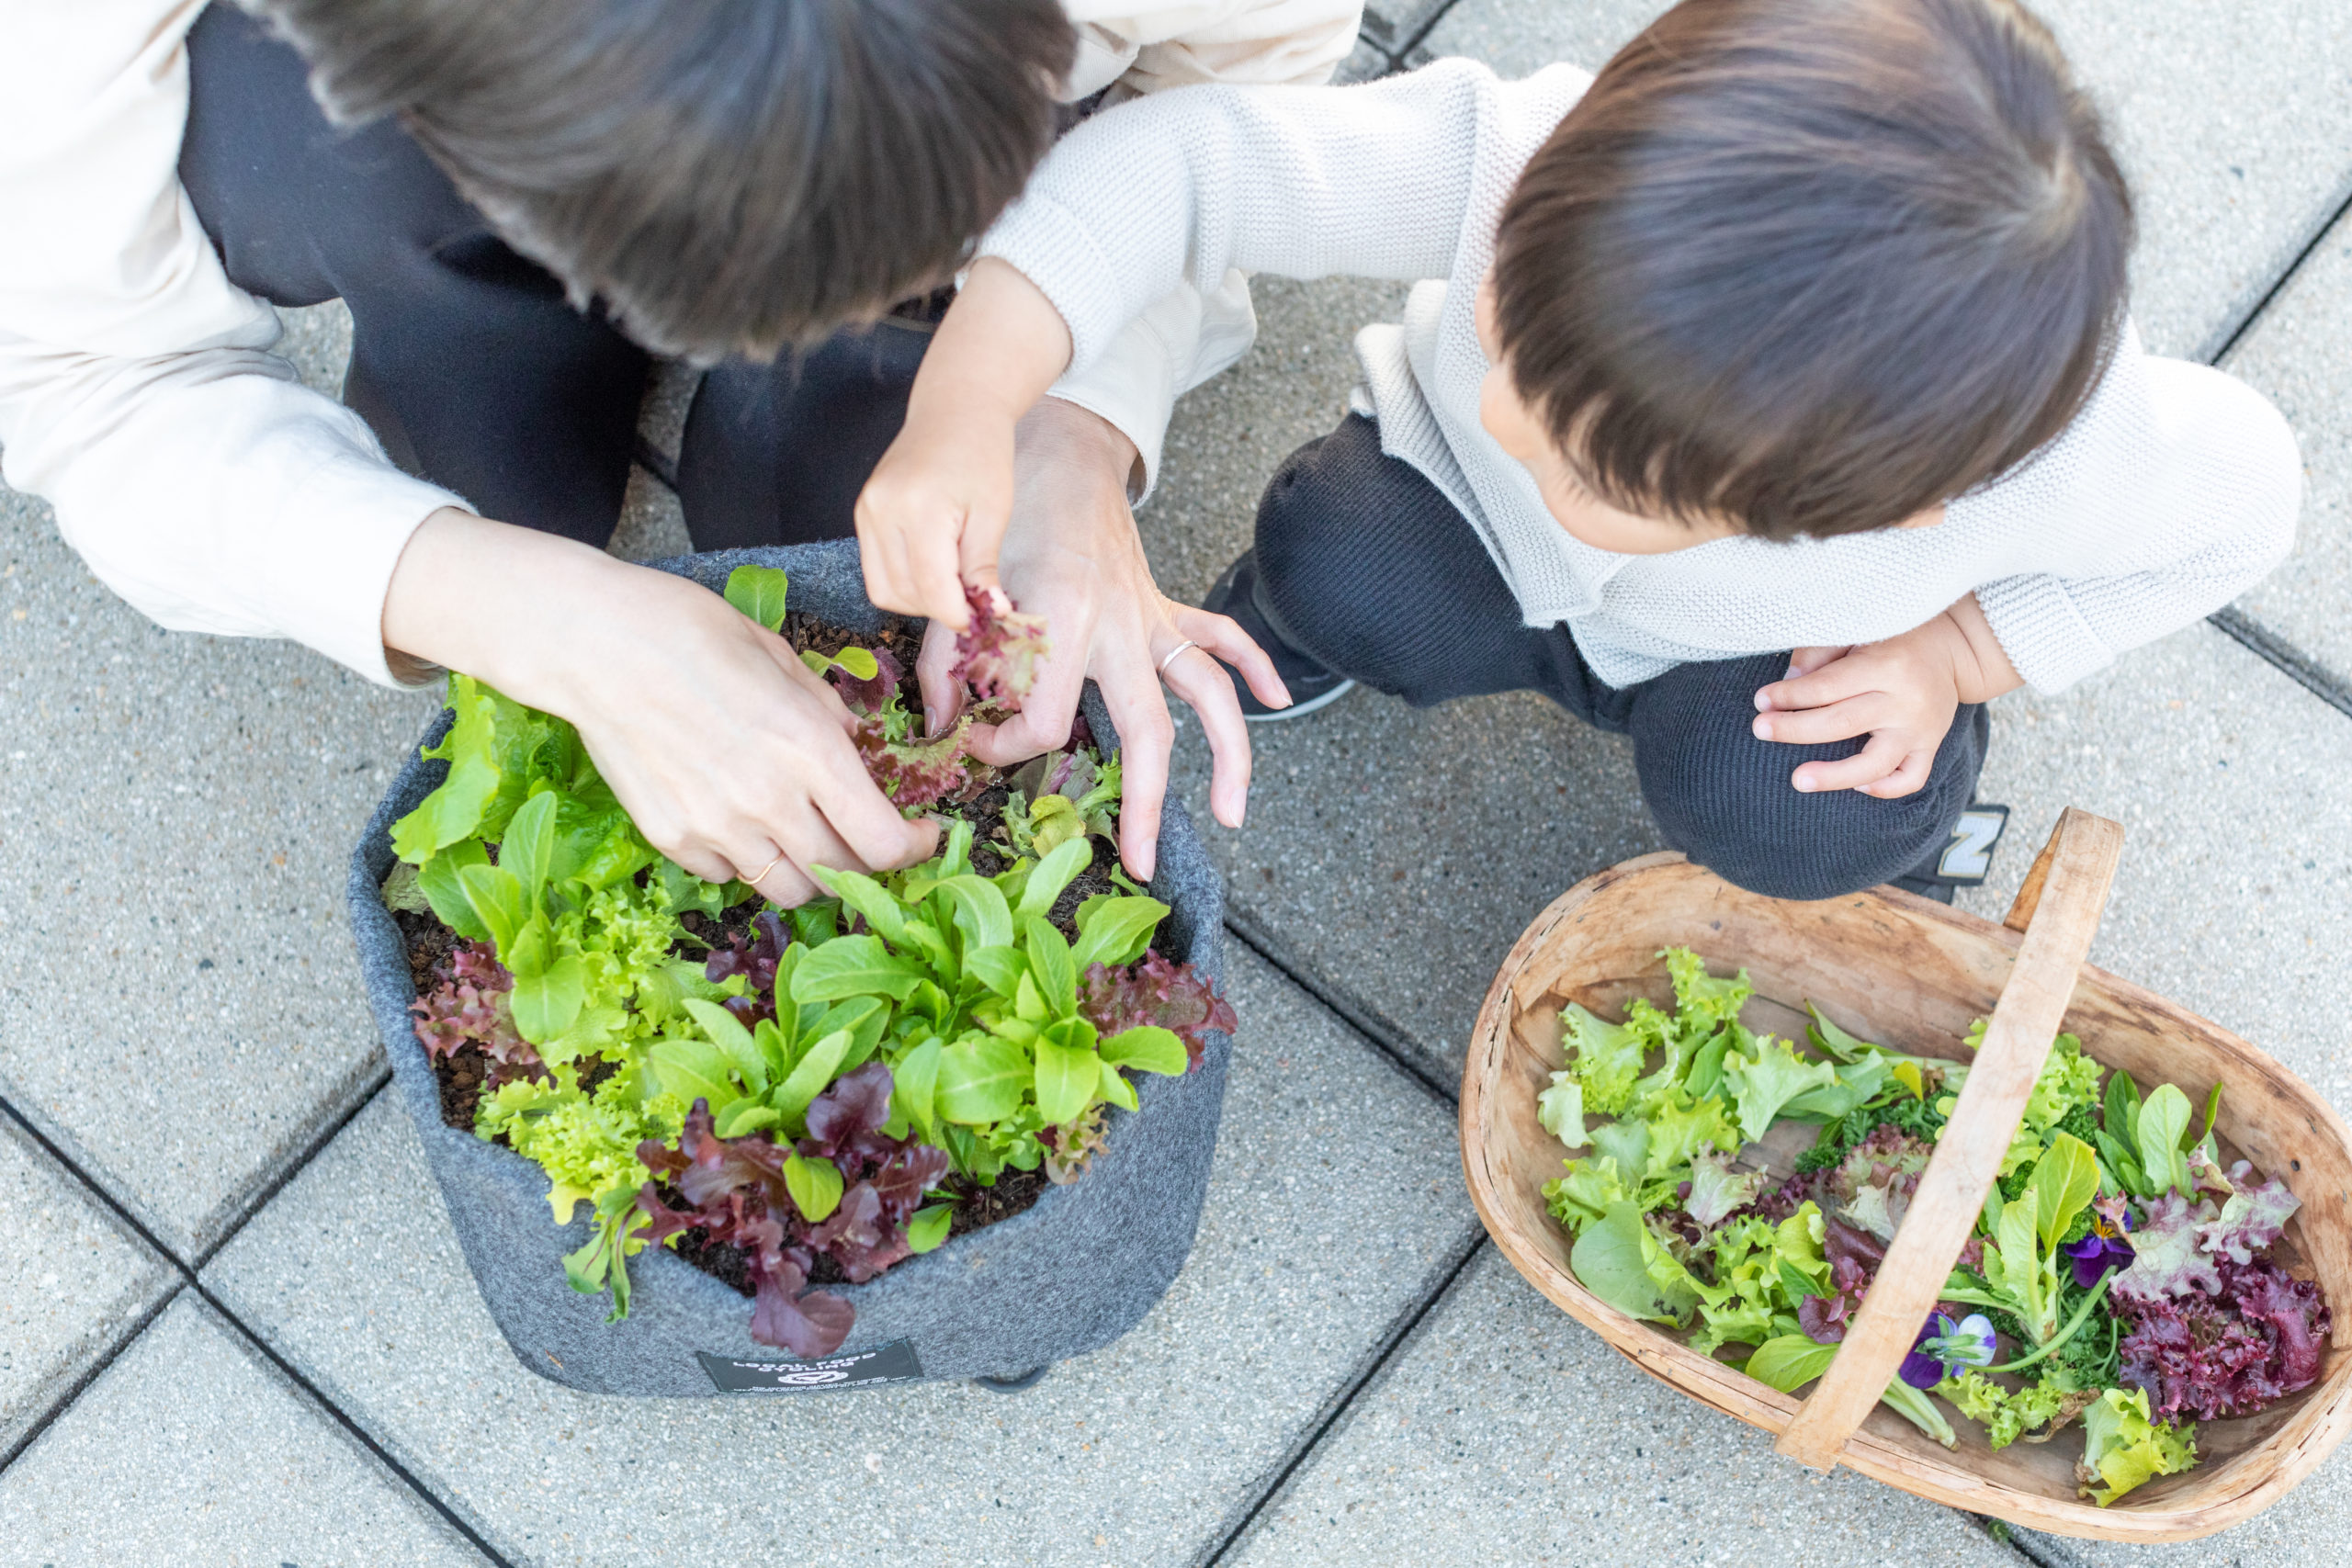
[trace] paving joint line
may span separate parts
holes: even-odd
[[[209,1266],[260,1212],[320,1155],[385,1089],[392,1077],[388,1062],[379,1060],[360,1089],[349,1097],[348,1102],[318,1127],[299,1151],[260,1183],[240,1204],[232,1221],[225,1225],[218,1238],[199,1250],[189,1267],[198,1272]]]
[[[496,1568],[519,1568],[515,1562],[492,1545],[474,1526],[403,1464],[356,1419],[338,1404],[199,1280],[191,1277],[188,1288],[286,1378],[327,1414],[393,1475],[425,1503]]]
[[[1261,959],[1341,1020],[1378,1053],[1449,1108],[1458,1105],[1458,1089],[1434,1076],[1408,1043],[1409,1037],[1400,1026],[1324,980],[1247,912],[1228,903],[1225,915],[1226,929]]]
[[[2347,716],[2352,716],[2352,682],[2310,657],[2291,642],[2231,604],[2207,616],[2208,622]],[[2324,243],[2352,214],[2352,189],[2347,189],[2256,301],[2247,310],[2205,362],[2217,368],[2234,352]]]
[[[2083,1568],[2081,1560],[2064,1548],[2056,1539],[1983,1516],[1973,1516],[1985,1529],[1985,1533],[1998,1544],[2004,1546],[2034,1568]]]
[[[2217,367],[2233,351],[2342,220],[2352,212],[2352,188],[2348,188],[2262,295],[2245,312],[2213,353],[2207,356],[2207,363]]]
[[[1294,1445],[1262,1486],[1224,1529],[1210,1551],[1196,1562],[1196,1568],[1221,1568],[1255,1524],[1364,1392],[1440,1303],[1488,1240],[1483,1225],[1472,1227],[1466,1244],[1423,1298],[1402,1311],[1346,1384],[1329,1400],[1321,1416]]]
[[[2227,605],[2207,617],[2209,623],[2317,696],[2348,716],[2352,716],[2352,686],[2274,631],[2233,605]]]
[[[0,1451],[0,1476],[4,1474],[98,1380],[185,1290],[185,1280],[175,1280],[132,1322],[126,1325],[88,1366],[69,1380],[65,1388],[55,1395],[18,1438]]]
[[[1396,50],[1388,52],[1397,71],[1407,69],[1406,62],[1411,54],[1421,47],[1439,24],[1449,15],[1459,0],[1445,0],[1417,30]]]
[[[679,480],[675,462],[642,434],[635,435],[631,460],[673,495],[678,493]]]
[[[184,1292],[195,1294],[390,1471],[498,1568],[517,1568],[512,1560],[492,1547],[475,1528],[400,1461],[351,1416],[276,1350],[262,1336],[207,1287],[193,1266],[160,1240],[152,1229],[67,1154],[12,1101],[0,1097],[0,1111],[68,1172],[179,1278],[177,1283],[80,1379],[0,1460],[0,1473],[4,1473],[153,1323],[162,1311]],[[306,1150],[277,1184],[278,1189],[326,1145],[323,1138]],[[359,1098],[338,1125],[345,1125],[382,1091],[382,1083]],[[222,1239],[222,1247],[252,1219],[250,1213]],[[207,1263],[220,1249],[218,1245],[204,1256]]]

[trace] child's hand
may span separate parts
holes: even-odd
[[[910,394],[906,423],[861,492],[854,515],[869,598],[882,609],[930,617],[960,631],[968,625],[964,584],[991,585],[1012,502],[1015,426],[1071,361],[1072,343],[1069,329],[1050,299],[1016,269],[993,257],[976,262],[954,306],[941,322]]]
[[[854,513],[868,597],[881,609],[934,619],[958,631],[969,619],[963,584],[991,585],[1012,502],[1015,421],[984,407],[918,420],[910,405],[910,417],[859,494]]]
[[[1804,762],[1792,774],[1792,785],[1802,793],[1851,788],[1882,799],[1905,796],[1924,786],[1960,704],[1984,702],[2021,683],[1971,593],[1926,625],[1891,639],[1850,649],[1802,649],[1791,656],[1791,677],[1759,689],[1753,731],[1759,739],[1794,744],[1817,744],[1869,735],[1869,742],[1851,758]]]

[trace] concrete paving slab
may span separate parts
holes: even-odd
[[[1363,8],[1362,38],[1368,43],[1393,56],[1407,51],[1455,0],[1373,0]]]
[[[2352,189],[2352,11],[2323,0],[2256,0],[2221,7],[2198,0],[2046,0],[2036,6],[2104,107],[2138,205],[2142,236],[2135,265],[2135,316],[2155,352],[2205,359],[2217,351]],[[1514,78],[1562,59],[1594,68],[1668,6],[1654,0],[1601,0],[1563,6],[1552,0],[1463,0],[1448,11],[1408,64],[1447,55],[1473,55]]]
[[[1387,74],[1395,69],[1393,58],[1366,36],[1361,37],[1350,55],[1335,68],[1332,80],[1337,85],[1350,85],[1373,80]]]
[[[1541,1296],[1488,1246],[1256,1522],[1230,1561],[1239,1568],[1427,1562],[1438,1541],[1447,1562],[1594,1568],[1804,1563],[1806,1567],[2020,1568],[2019,1561],[1960,1515],[1841,1470],[1825,1479],[1773,1454],[1770,1436],[1694,1404],[1651,1379]]]
[[[642,561],[692,552],[693,547],[678,498],[674,491],[639,464],[630,468],[621,515],[606,550],[625,561]]]
[[[2296,551],[2288,563],[2238,601],[2238,606],[2352,686],[2352,354],[2346,351],[2352,330],[2352,218],[2338,222],[2233,351],[2224,367],[2272,398],[2301,440],[2307,483]]]
[[[1557,895],[1597,869],[1663,846],[1639,795],[1628,743],[1581,726],[1545,699],[1524,693],[1421,710],[1361,689],[1322,713],[1294,723],[1254,727],[1255,769],[1250,822],[1239,833],[1217,832],[1209,841],[1228,879],[1228,912],[1288,968],[1313,976],[1339,1000],[1413,1052],[1422,1069],[1449,1089],[1458,1077],[1470,1028],[1497,965],[1529,921]],[[1186,745],[1182,768],[1191,798],[1205,810],[1206,748]]]
[[[6,1557],[29,1568],[96,1568],[136,1564],[205,1564],[211,1568],[368,1568],[393,1563],[424,1568],[460,1568],[487,1561],[320,1409],[286,1382],[191,1294],[183,1294],[0,1479],[0,1516],[8,1519]]]
[[[12,1288],[0,1293],[0,1461],[6,1457],[127,1337],[145,1323],[178,1280],[174,1270],[125,1227],[78,1181],[10,1122],[0,1120],[0,1233],[13,1238]]]
[[[1196,1562],[1402,1317],[1442,1281],[1477,1231],[1458,1175],[1452,1117],[1445,1108],[1245,952],[1233,955],[1232,994],[1243,1022],[1207,1208],[1193,1258],[1165,1300],[1135,1333],[1014,1397],[953,1383],[749,1403],[582,1397],[521,1369],[481,1307],[401,1108],[386,1096],[373,1103],[225,1249],[206,1276],[210,1288],[505,1553],[543,1564],[751,1561],[797,1548],[827,1562],[1133,1564]]]
[[[339,299],[312,307],[277,309],[282,336],[273,351],[291,362],[304,384],[311,389],[338,401],[351,350],[352,321],[348,309]]]
[[[171,1247],[189,1257],[222,1234],[246,1199],[368,1088],[381,1068],[342,911],[343,863],[397,761],[438,700],[429,694],[384,692],[295,646],[164,633],[112,596],[59,538],[46,506],[0,491],[0,709],[12,716],[0,763],[0,1089]]]
[[[1566,61],[1595,71],[1668,7],[1672,0],[1589,0],[1564,6],[1553,0],[1457,0],[1405,62],[1410,68],[1438,58],[1464,56],[1483,61],[1507,79],[1519,79],[1552,63]]]

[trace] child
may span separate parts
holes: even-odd
[[[2301,489],[2294,441],[2262,398],[2217,371],[2145,355],[2124,314],[2130,200],[2096,119],[2043,27],[2010,0],[1684,0],[1593,77],[1560,65],[1510,85],[1460,61],[1363,88],[1312,92],[1191,91],[1119,110],[1065,141],[989,238],[919,378],[907,425],[860,502],[867,575],[876,602],[922,608],[958,590],[931,561],[989,574],[1013,422],[1035,394],[1176,279],[1238,266],[1305,277],[1346,274],[1417,280],[1402,321],[1359,334],[1363,380],[1340,427],[1287,459],[1261,502],[1254,549],[1229,568],[1208,599],[1272,653],[1299,713],[1361,682],[1421,705],[1514,688],[1542,691],[1598,728],[1630,734],[1645,797],[1668,840],[1734,883],[1773,896],[1817,899],[1893,879],[1949,899],[1933,871],[1984,759],[1986,700],[2025,683],[2051,693],[2228,602],[2288,552]]]

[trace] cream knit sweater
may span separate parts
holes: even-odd
[[[1038,283],[1069,324],[1080,373],[1131,319],[1184,281],[1217,280],[1231,267],[1302,278],[1346,275],[1414,281],[1402,322],[1363,329],[1356,408],[1379,421],[1384,449],[1425,473],[1473,523],[1533,626],[1565,622],[1599,675],[1622,687],[1686,661],[1886,638],[1922,624],[1973,590],[2019,674],[2052,692],[2222,606],[2290,551],[2302,473],[2292,434],[2263,397],[2217,370],[2146,355],[2133,333],[2074,424],[2019,471],[1951,501],[1942,524],[1785,544],[1739,536],[1657,557],[1621,556],[1580,544],[1553,522],[1530,476],[1482,431],[1478,389],[1487,367],[1473,330],[1473,297],[1491,261],[1495,223],[1521,169],[1591,80],[1564,65],[1508,84],[1479,64],[1454,60],[1374,85],[1339,89],[1192,87],[1120,107],[1065,139],[982,246]]]

